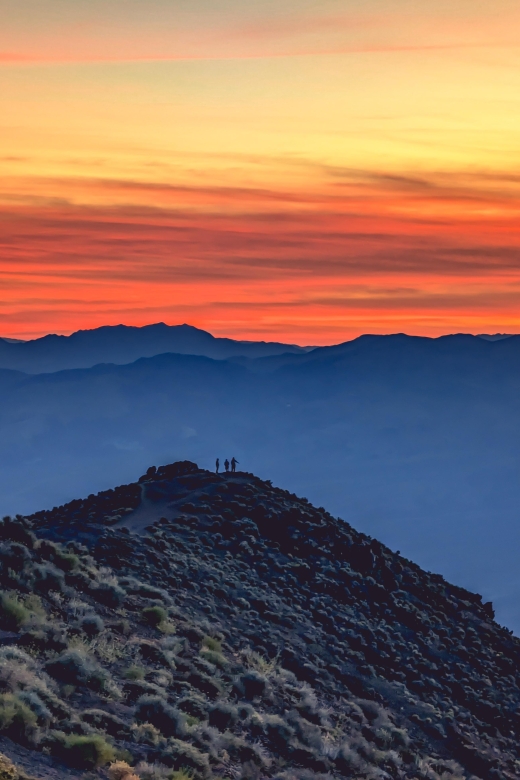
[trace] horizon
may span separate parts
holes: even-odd
[[[0,335],[0,339],[7,342],[20,343],[39,340],[48,336],[59,336],[68,337],[80,332],[89,332],[105,328],[115,328],[120,327],[141,329],[158,325],[164,325],[168,327],[177,327],[186,326],[206,332],[216,338],[225,338],[238,341],[271,342],[303,347],[318,347],[335,346],[355,340],[364,336],[389,336],[404,335],[410,337],[426,338],[433,340],[448,336],[467,335],[494,340],[519,335],[519,333],[501,331],[491,332],[472,332],[455,331],[438,333],[434,335],[408,332],[401,330],[389,332],[360,332],[338,341],[318,343],[317,337],[313,342],[304,342],[290,341],[281,335],[273,334],[269,337],[248,338],[247,336],[233,335],[226,333],[216,333],[204,327],[187,322],[178,322],[170,323],[162,321],[155,321],[142,324],[136,324],[123,322],[105,323],[91,327],[81,327],[71,331],[60,332],[52,330],[29,336],[13,335]]]

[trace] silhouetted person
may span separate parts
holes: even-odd
[[[230,465],[228,460],[226,457],[226,460],[224,462],[225,471],[228,472],[229,470],[229,465]]]
[[[216,472],[218,475],[219,471],[220,462],[218,457],[216,460]]]
[[[238,462],[234,456],[231,461],[231,466],[232,472],[236,472],[236,465]]]

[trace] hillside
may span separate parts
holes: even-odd
[[[55,372],[68,369],[87,368],[102,363],[127,364],[144,357],[150,357],[168,352],[172,353],[200,355],[217,359],[225,359],[236,356],[261,357],[286,353],[302,353],[307,350],[298,346],[271,342],[239,341],[227,338],[218,338],[207,332],[189,325],[168,326],[162,322],[141,327],[119,325],[79,331],[67,336],[53,334],[27,341],[0,339],[0,368],[22,371],[31,374]]]
[[[138,482],[3,524],[0,563],[6,588],[2,597],[0,750],[33,777],[74,778],[98,765],[114,780],[142,778],[212,778],[321,778],[465,780],[512,780],[520,775],[519,676],[520,641],[493,621],[493,608],[479,597],[427,572],[309,502],[246,473],[216,475],[185,461],[149,471]]]

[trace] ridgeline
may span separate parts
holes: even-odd
[[[480,597],[427,572],[309,502],[246,473],[217,475],[182,462],[150,470],[137,482],[25,518],[5,519],[1,528],[0,565],[3,587],[0,615],[0,750],[6,757],[0,778],[29,776],[50,778],[109,777],[113,780],[229,777],[237,780],[338,778],[414,780],[513,780],[520,777],[520,641],[493,620],[493,610]]]

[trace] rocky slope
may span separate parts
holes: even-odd
[[[175,777],[284,778],[406,778],[438,780],[511,780],[520,776],[520,641],[493,621],[492,605],[422,569],[308,502],[245,473],[216,475],[183,462],[151,470],[137,482],[16,521],[5,520],[1,530],[0,563],[2,578],[0,669],[0,750],[30,776],[63,778],[80,777],[85,770],[120,780]]]

